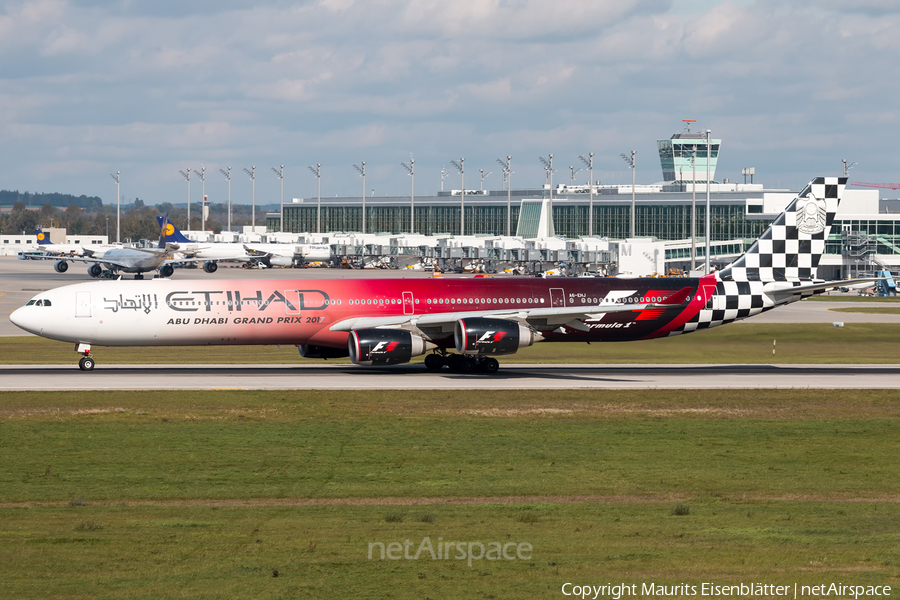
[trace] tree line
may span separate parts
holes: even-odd
[[[72,203],[64,208],[46,202],[38,208],[29,208],[25,202],[19,201],[13,204],[11,211],[0,214],[0,233],[33,233],[35,227],[62,227],[71,235],[108,235],[109,240],[116,241],[116,206],[91,203],[87,207]],[[187,207],[176,207],[170,203],[164,203],[155,207],[147,206],[138,197],[130,204],[121,204],[121,241],[159,238],[159,229],[155,216],[168,215],[169,221],[182,230],[201,230],[200,205],[192,206],[190,227],[187,225]],[[227,221],[227,204],[209,204],[209,217],[206,220],[206,229],[219,234]],[[250,225],[252,207],[244,205],[232,205],[232,226]],[[256,217],[257,224],[264,223],[265,213],[257,206]]]

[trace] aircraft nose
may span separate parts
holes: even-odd
[[[30,333],[40,335],[41,328],[39,315],[35,315],[35,310],[26,310],[26,307],[20,307],[11,313],[9,318],[12,323],[18,327]]]

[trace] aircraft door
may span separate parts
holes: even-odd
[[[284,292],[285,304],[284,302],[286,315],[300,315],[301,309],[300,290],[285,290]]]
[[[403,312],[404,315],[410,315],[414,314],[414,303],[413,296],[412,292],[402,292]]]
[[[80,291],[76,293],[75,318],[91,318],[91,292],[87,291]]]
[[[550,288],[551,307],[555,308],[560,307],[565,307],[565,297],[563,288]]]

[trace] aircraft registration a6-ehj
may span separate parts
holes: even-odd
[[[297,345],[302,357],[327,359],[348,356],[359,365],[388,365],[408,362],[414,357],[426,353],[425,366],[436,371],[445,365],[458,372],[497,372],[499,355],[512,354],[539,341],[601,342],[639,340],[679,335],[740,320],[823,291],[863,280],[822,281],[814,278],[847,178],[815,178],[744,254],[728,267],[699,278],[647,278],[288,280],[234,280],[210,282],[201,280],[103,281],[70,285],[43,292],[12,313],[11,321],[23,330],[52,339],[74,343],[82,371],[93,370],[92,346]]]

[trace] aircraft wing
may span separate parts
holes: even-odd
[[[134,267],[133,263],[120,261],[101,258],[85,257],[67,257],[63,260],[68,261],[88,263],[98,263],[112,265],[124,269]]]
[[[361,329],[411,327],[418,328],[450,330],[459,319],[483,317],[489,317],[524,322],[536,329],[545,331],[555,329],[563,325],[583,320],[595,320],[609,313],[639,311],[655,308],[668,308],[685,305],[693,289],[689,286],[676,292],[661,302],[636,304],[603,303],[598,305],[571,307],[543,307],[512,309],[462,311],[451,313],[388,316],[384,317],[359,317],[343,320],[329,327],[333,331],[351,331]]]
[[[872,283],[883,280],[885,277],[872,277],[868,278],[862,278],[811,283],[797,285],[793,285],[792,282],[773,282],[766,284],[763,290],[767,295],[793,295],[808,292],[822,291],[824,290],[852,286],[855,284],[868,283]]]

